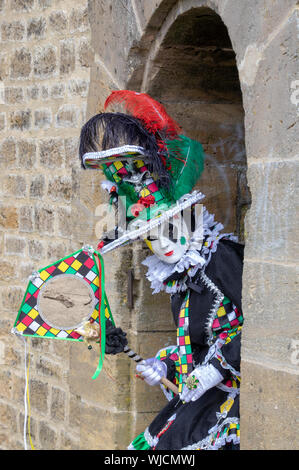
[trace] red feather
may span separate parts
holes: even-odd
[[[168,115],[163,105],[158,102],[145,93],[139,93],[129,90],[119,90],[117,91],[113,91],[106,100],[104,107],[105,111],[108,105],[124,103],[126,111],[130,113],[132,116],[141,120],[145,128],[150,132],[154,134],[157,132],[163,132],[166,138],[172,139],[177,137],[181,129],[177,123]]]

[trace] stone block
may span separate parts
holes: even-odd
[[[125,449],[127,442],[127,436],[129,436],[129,426],[128,415],[125,413],[118,413],[113,410],[104,410],[87,403],[82,402],[80,409],[81,423],[81,436],[85,436],[80,442],[81,449],[98,450]]]
[[[19,310],[22,300],[24,296],[24,290],[25,286],[19,287],[20,286],[15,286],[11,285],[13,286],[3,288],[2,293],[2,305],[4,310],[7,310],[16,312]]]
[[[49,87],[45,85],[44,84],[41,88],[41,98],[46,101],[47,100],[49,99]]]
[[[24,0],[11,0],[11,2],[10,6],[13,11],[20,12],[25,12],[30,11],[33,9],[34,5],[34,0],[26,0],[24,3]]]
[[[26,193],[27,187],[26,180],[23,176],[17,175],[9,175],[4,181],[4,188],[6,195],[11,196],[13,196],[17,198],[22,198],[26,197]]]
[[[52,120],[52,114],[51,109],[47,108],[45,109],[39,109],[34,111],[34,124],[35,128],[39,129],[44,128],[48,128],[51,126]]]
[[[24,238],[21,238],[16,236],[10,235],[6,235],[5,238],[5,253],[8,255],[23,256],[25,253],[26,242]]]
[[[45,36],[46,28],[46,20],[43,16],[38,18],[30,18],[27,23],[27,35],[28,39],[40,39],[44,37]]]
[[[37,361],[36,362],[36,369],[37,371],[39,376],[52,377],[50,378],[59,379],[63,376],[63,371],[61,365],[57,361],[53,361],[52,359],[45,356],[43,357],[39,357]]]
[[[6,126],[6,113],[0,113],[0,132],[5,130]]]
[[[50,409],[51,419],[54,421],[58,422],[62,422],[65,420],[66,416],[66,393],[65,391],[61,389],[56,387],[52,387],[52,395]]]
[[[298,327],[297,314],[295,306],[299,300],[296,285],[298,273],[295,265],[284,265],[271,262],[264,263],[259,260],[253,261],[247,260],[243,272],[243,284],[242,303],[245,321],[242,336],[242,358],[251,360],[254,358],[260,361],[265,360],[275,362],[290,369],[296,367],[292,362],[292,346],[298,338]]]
[[[250,160],[259,159],[283,161],[296,155],[297,151],[297,108],[297,101],[293,99],[294,87],[297,77],[297,14],[295,10],[287,21],[283,21],[267,46],[261,53],[261,57],[253,83],[244,84],[245,89],[250,87],[251,93],[244,93],[245,124],[248,130],[246,137],[246,143],[247,155]],[[251,64],[245,62],[242,71],[246,73],[246,67],[251,68]]]
[[[36,160],[36,146],[35,142],[28,140],[21,140],[17,142],[18,161],[18,165],[22,168],[28,169],[32,169],[34,167]]]
[[[4,251],[4,233],[2,233],[4,232],[0,233],[0,254],[3,255]]]
[[[296,5],[296,0],[287,0],[283,3],[278,0],[265,0],[263,3],[263,13],[261,13],[259,0],[255,0],[250,2],[243,2],[241,3],[237,0],[229,0],[225,2],[219,2],[219,13],[227,27],[233,47],[236,53],[238,64],[243,59],[247,46],[251,44],[263,45],[267,42],[269,37],[278,29],[281,22]],[[258,10],[261,14],[255,14]]]
[[[11,113],[9,118],[10,124],[10,128],[13,129],[22,131],[30,129],[31,125],[31,118],[32,118],[31,114],[31,110],[18,110],[20,111],[15,111]]]
[[[64,147],[62,139],[49,139],[40,142],[39,149],[40,164],[45,167],[50,168],[58,168],[62,167],[64,156]]]
[[[17,432],[17,426],[16,428],[17,418],[17,412],[15,408],[13,406],[2,403],[0,403],[0,417],[1,423],[5,428],[10,430],[10,432],[15,433]]]
[[[250,190],[253,195],[252,205],[246,217],[247,257],[251,258],[284,262],[288,261],[293,262],[298,259],[298,208],[296,204],[296,193],[298,185],[298,160],[283,161],[283,160],[250,165],[247,174]]]
[[[81,401],[81,396],[71,391],[69,397],[69,422],[72,429],[72,430],[76,430],[80,428],[81,420],[80,411]]]
[[[48,244],[47,251],[47,257],[48,259],[53,261],[58,260],[62,258],[73,251],[75,251],[71,248],[70,248],[68,243],[64,241],[60,241],[62,242],[51,242]]]
[[[56,217],[58,222],[58,232],[61,237],[71,237],[73,233],[72,228],[76,223],[77,221],[71,217],[71,209],[67,207],[59,207],[57,211]]]
[[[88,402],[97,403],[100,408],[116,411],[116,410],[124,412],[129,410],[130,406],[130,382],[132,377],[130,368],[132,362],[123,354],[114,356],[105,354],[104,365],[99,377],[95,380],[91,379],[97,367],[99,359],[99,350],[97,345],[92,350],[88,350],[85,344],[79,343],[75,343],[71,345],[70,357],[70,368],[69,383],[71,384],[72,392],[79,396],[80,395],[83,400]],[[82,387],[82,382],[88,383],[88,387]],[[99,390],[101,390],[101,394],[99,397]]]
[[[80,450],[80,440],[78,436],[74,436],[68,433],[69,432],[62,431],[59,438],[59,448],[62,450],[72,450],[72,451],[76,450]]]
[[[47,205],[39,205],[34,207],[34,219],[35,229],[41,234],[46,235],[46,234],[50,235],[54,233],[54,210],[51,206]]]
[[[7,54],[2,54],[4,53],[0,54],[0,77],[1,81],[4,81],[8,76],[10,72],[10,56],[9,58]]]
[[[72,9],[69,19],[70,25],[70,31],[71,33],[78,32],[84,32],[88,30],[89,30],[89,24],[88,9],[83,7],[79,9]]]
[[[156,417],[157,413],[153,412],[149,412],[145,413],[141,412],[136,412],[136,417],[134,423],[134,427],[133,429],[134,431],[131,437],[131,442],[142,432],[146,431],[145,430],[151,423],[154,419]]]
[[[22,103],[24,100],[23,92],[23,88],[21,87],[6,87],[4,91],[4,93],[5,103],[9,104],[13,104]]]
[[[45,179],[44,175],[38,175],[34,177],[33,177],[31,181],[30,188],[30,197],[33,198],[37,198],[39,199],[43,197],[45,190]]]
[[[90,40],[87,38],[81,38],[79,41],[78,46],[78,50],[77,54],[78,56],[78,60],[80,64],[83,69],[91,67],[93,60],[94,56],[94,52],[90,44]]]
[[[54,75],[56,71],[57,67],[57,59],[56,54],[57,56],[56,48],[51,45],[46,46],[36,46],[34,49],[34,62],[33,60],[34,68],[34,74],[36,78],[41,78],[41,79],[50,77]]]
[[[46,415],[48,411],[49,401],[49,386],[46,382],[42,382],[41,380],[34,379],[32,378],[29,383],[29,388],[30,398],[32,409],[36,410],[42,415]]]
[[[75,45],[73,40],[70,39],[61,41],[60,46],[60,74],[63,75],[68,74],[74,71],[75,67]]]
[[[3,22],[1,26],[1,37],[2,41],[19,41],[23,40],[25,31],[25,26],[22,22],[18,21],[14,21],[12,22]]]
[[[64,11],[54,11],[50,14],[49,19],[49,26],[51,30],[55,31],[55,33],[59,33],[60,35],[65,33],[67,26],[67,17]]]
[[[1,259],[0,260],[0,278],[4,280],[9,281],[13,279],[15,277],[16,273],[16,267],[14,263]]]
[[[283,370],[266,361],[262,363],[257,363],[249,361],[243,361],[241,368],[242,372],[241,401],[240,412],[241,420],[240,424],[241,432],[241,450],[287,450],[296,449],[297,443],[296,433],[293,431],[297,428],[296,417],[296,403],[298,399],[298,374],[292,374],[287,370]]]
[[[53,3],[53,0],[38,0],[38,4],[39,8],[43,9],[41,10],[46,10],[46,9],[51,7]]]
[[[25,283],[28,282],[28,278],[31,274],[36,268],[36,264],[32,261],[28,262],[22,262],[18,267],[18,276],[19,280],[25,282]]]
[[[64,98],[65,92],[65,88],[66,88],[64,83],[55,83],[51,88],[50,95],[52,99],[58,100]]]
[[[71,200],[72,192],[72,182],[70,177],[66,176],[60,176],[62,177],[57,177],[49,179],[48,190],[48,195],[49,199],[56,200],[58,200],[68,202]]]
[[[28,243],[28,253],[30,258],[34,260],[39,260],[43,258],[44,254],[44,247],[43,242],[36,240],[29,240]]]
[[[76,96],[87,97],[89,83],[87,80],[79,79],[73,79],[69,81],[68,85],[68,89],[70,96]]]
[[[33,207],[31,206],[21,206],[19,210],[19,223],[20,229],[19,227],[20,232],[32,232],[34,224],[33,223]]]
[[[79,141],[77,137],[70,137],[65,139],[64,143],[65,151],[66,167],[74,169],[74,168],[78,169],[81,168],[81,163],[79,159]]]
[[[0,206],[0,227],[6,229],[17,229],[19,225],[18,224],[18,212],[16,207],[5,205],[7,206]]]
[[[10,66],[10,77],[13,79],[25,79],[29,77],[31,72],[32,55],[28,48],[23,47],[22,49],[17,49],[11,57]]]
[[[39,440],[41,447],[42,450],[56,450],[58,445],[58,434],[56,429],[54,429],[54,426],[49,425],[47,421],[41,421],[39,425]]]
[[[28,86],[26,91],[27,93],[27,98],[30,100],[37,100],[39,97],[40,93],[39,87],[36,85],[32,86]]]
[[[79,110],[77,106],[73,105],[64,105],[59,108],[59,109],[56,115],[56,123],[57,127],[68,128],[74,128],[78,126],[79,116]]]
[[[1,366],[0,377],[0,383],[1,397],[3,398],[10,399],[12,394],[11,392],[12,388],[12,376],[11,372],[6,370],[2,367]],[[9,354],[7,354],[7,362],[6,364],[13,367],[17,365],[18,367],[20,364],[20,357],[15,361],[10,361],[9,356]],[[14,357],[16,357],[15,351],[13,351]]]
[[[91,44],[95,51],[104,63],[111,73],[121,83],[126,83],[131,71],[129,66],[128,57],[130,49],[136,44],[140,38],[140,34],[138,28],[132,5],[130,2],[125,3],[119,2],[107,2],[102,0],[98,2],[90,4],[89,13],[91,28],[93,32]],[[104,38],[101,32],[105,31]],[[109,53],[113,50],[113,54]],[[109,23],[109,28],[106,27]]]
[[[0,166],[2,169],[5,168],[14,168],[16,163],[16,143],[14,138],[9,137],[5,139],[2,142],[0,149],[2,158],[0,160]]]

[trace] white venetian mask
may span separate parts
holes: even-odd
[[[183,219],[179,214],[160,226],[152,230],[146,239],[148,245],[156,256],[162,261],[169,264],[173,264],[179,261],[188,249],[190,236],[187,226]]]

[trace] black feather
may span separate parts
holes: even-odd
[[[142,125],[140,120],[131,116],[121,113],[102,113],[94,116],[82,127],[80,137],[79,154],[83,168],[83,155],[88,152],[94,152],[124,145],[135,145],[143,147],[146,151],[146,155],[150,160],[150,164],[147,164],[149,171],[155,174],[158,178],[158,182],[159,186],[169,188],[171,180],[169,174],[164,166],[159,152],[159,148],[155,136],[147,131]]]

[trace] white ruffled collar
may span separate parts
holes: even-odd
[[[223,227],[223,225],[214,221],[214,215],[209,213],[205,207],[203,209],[203,231],[200,226],[194,231],[191,239],[189,248],[178,262],[173,264],[169,264],[162,261],[155,255],[148,256],[141,264],[147,266],[148,270],[146,276],[150,283],[154,294],[163,291],[171,294],[176,292],[185,291],[187,288],[186,282],[188,278],[192,278],[196,273],[200,269],[208,264],[212,254],[216,251],[218,243],[221,238],[226,237],[237,241],[237,237],[232,234],[219,234]],[[165,280],[175,273],[186,273],[179,279],[166,284],[164,282]],[[203,234],[204,242],[202,246],[202,240],[198,238],[199,232]]]

